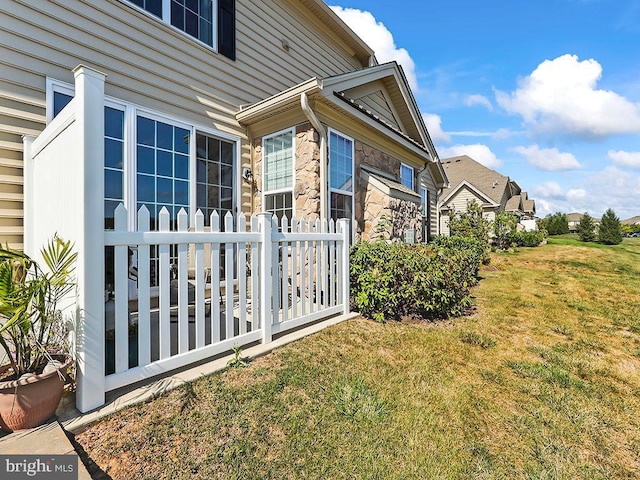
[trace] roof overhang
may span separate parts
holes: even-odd
[[[305,94],[313,105],[329,107],[322,110],[330,115],[342,115],[368,127],[394,142],[418,157],[429,170],[439,188],[445,187],[448,183],[445,171],[440,162],[414,98],[401,68],[396,62],[392,62],[323,79],[315,77],[254,104],[241,108],[236,117],[239,123],[248,126],[273,118],[278,115],[295,110],[301,110],[300,95]],[[395,99],[394,104],[402,117],[402,125],[412,125],[406,133],[386,122],[344,95],[345,91],[374,81],[382,81]]]
[[[316,18],[318,22],[327,27],[350,48],[353,56],[356,57],[361,64],[366,66],[375,63],[375,56],[374,52],[327,4],[322,0],[293,0],[291,4],[302,4]]]
[[[482,208],[497,208],[501,206],[494,201],[488,196],[478,189],[473,185],[467,181],[463,180],[456,186],[439,202],[442,207],[446,208],[446,204],[456,195],[464,188],[466,188],[472,192],[477,197],[483,201]]]

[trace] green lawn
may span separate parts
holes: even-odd
[[[621,246],[608,247],[552,237],[549,245],[495,256],[474,291],[476,308],[465,318],[433,323],[376,323],[362,319],[346,322],[254,360],[248,368],[229,370],[200,380],[146,404],[124,410],[79,433],[75,438],[99,468],[114,478],[335,479],[484,479],[633,479],[640,474],[640,239],[625,240]]]

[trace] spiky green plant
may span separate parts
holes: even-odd
[[[11,365],[14,374],[17,379],[25,373],[38,371],[49,360],[51,350],[59,350],[64,342],[65,331],[59,303],[75,287],[72,276],[77,256],[70,241],[65,241],[56,236],[47,243],[41,250],[42,257],[46,266],[46,270],[25,253],[8,247],[0,247],[0,343]]]

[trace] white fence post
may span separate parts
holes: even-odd
[[[261,276],[260,287],[260,326],[262,329],[262,339],[263,343],[268,343],[272,341],[272,299],[273,301],[271,288],[273,275],[272,269],[277,268],[277,265],[272,265],[272,237],[272,222],[270,213],[262,213],[258,215],[259,226],[261,235],[260,256],[260,264],[259,275]]]
[[[349,292],[350,288],[349,269],[349,220],[345,219],[339,219],[337,223],[338,232],[342,234],[341,248],[340,253],[341,257],[340,261],[341,267],[338,274],[341,285],[341,300],[343,303],[343,314],[349,314],[349,299],[350,301]]]
[[[104,404],[105,398],[105,336],[104,313],[105,309],[104,294],[104,154],[104,86],[106,75],[90,68],[80,65],[73,70],[75,81],[75,103],[78,134],[74,155],[79,155],[79,161],[73,174],[81,178],[82,201],[75,213],[81,212],[76,219],[82,231],[77,231],[76,248],[79,254],[77,263],[78,299],[76,356],[77,360],[77,389],[76,406],[83,413]]]

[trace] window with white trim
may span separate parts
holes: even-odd
[[[235,61],[235,0],[128,0],[129,2],[196,39],[229,58]]]
[[[114,229],[114,213],[118,204],[123,203],[128,208],[130,225],[134,225],[138,209],[144,204],[150,212],[152,230],[157,228],[157,214],[165,206],[169,211],[174,229],[178,211],[183,208],[193,216],[197,209],[202,209],[208,225],[210,213],[215,209],[222,216],[228,212],[235,213],[238,197],[237,164],[239,137],[209,130],[106,96],[104,114],[104,229]],[[73,86],[47,78],[47,117],[48,123],[67,105],[74,95]],[[107,247],[105,254],[105,286],[113,286],[113,247]],[[156,248],[152,246],[151,285],[157,285]],[[205,146],[204,150],[200,148],[204,140]]]
[[[414,171],[413,167],[411,167],[401,162],[400,173],[401,184],[413,191],[414,189]]]
[[[354,151],[354,140],[330,129],[329,138],[329,187],[330,217],[336,221],[342,218],[349,219],[353,224],[354,211],[353,204],[354,200],[353,191]]]
[[[293,205],[294,170],[295,163],[294,158],[294,129],[289,129],[263,138],[262,143],[264,210],[273,213],[280,219],[284,216],[290,219],[294,216]]]

